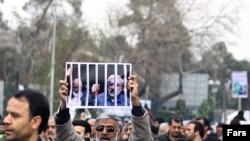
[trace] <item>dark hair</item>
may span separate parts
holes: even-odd
[[[81,126],[85,128],[85,132],[83,133],[87,134],[85,133],[90,133],[91,135],[91,128],[90,124],[86,121],[85,120],[75,119],[75,121],[74,119],[72,123],[74,127],[75,126]]]
[[[43,94],[37,91],[30,89],[24,89],[26,90],[18,91],[18,92],[14,94],[13,98],[19,99],[23,97],[26,98],[29,104],[30,115],[30,119],[34,117],[35,116],[40,116],[42,120],[38,130],[39,135],[42,132],[46,126],[47,123],[50,115],[50,108],[48,100]]]
[[[172,125],[172,121],[174,121],[178,123],[182,123],[180,124],[183,125],[183,120],[181,116],[177,115],[172,115],[169,119],[168,124],[171,125]]]
[[[219,124],[215,127],[218,128],[223,128],[223,125],[225,124],[221,123],[217,123]]]
[[[152,121],[156,121],[160,124],[166,121],[161,117],[157,117]]]
[[[49,128],[48,123],[47,123],[44,128],[43,131],[44,132]]]
[[[199,131],[199,133],[202,139],[204,136],[204,132],[205,134],[204,127],[200,122],[196,121],[191,121],[187,124],[194,124],[195,125],[194,128],[194,132]]]
[[[210,126],[210,122],[207,118],[203,117],[200,117],[196,118],[196,121],[201,120],[203,120],[204,124],[204,126],[207,126],[208,128],[207,127],[208,131],[211,127]]]
[[[158,128],[155,126],[151,124],[150,123],[151,131],[152,133],[157,134],[158,134],[159,128]]]

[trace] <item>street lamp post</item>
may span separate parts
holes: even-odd
[[[209,80],[209,82],[208,82],[211,87],[212,97],[213,95],[212,99],[213,103],[212,104],[216,103],[216,98],[215,100],[216,95],[214,95],[218,92],[218,88],[221,84],[219,80]],[[211,116],[215,116],[214,115],[212,112],[213,115]]]
[[[51,64],[51,73],[50,88],[50,111],[51,113],[49,114],[53,115],[53,108],[54,92],[54,82],[55,66],[55,55],[56,39],[56,28],[57,24],[56,9],[56,5],[55,5],[53,13],[54,14],[53,17],[53,30],[52,45],[52,49]]]
[[[224,93],[223,96],[223,108],[222,117],[222,121],[220,122],[225,123],[226,121],[226,93]]]
[[[225,88],[226,92],[225,90],[226,93],[223,94],[223,108],[222,119],[223,117],[222,123],[226,123],[226,100],[227,96],[226,98],[228,90],[230,89],[231,81],[232,80],[229,80],[224,84]]]

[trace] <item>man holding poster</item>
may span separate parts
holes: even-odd
[[[138,84],[136,75],[129,75],[128,80],[127,87],[130,93],[131,97],[131,103],[132,107],[131,114],[131,118],[133,130],[129,137],[129,141],[150,141],[152,140],[149,120],[147,111],[142,107],[138,94]],[[60,107],[55,119],[56,125],[56,134],[59,141],[63,140],[64,141],[82,141],[81,137],[76,132],[73,127],[70,119],[69,108],[67,108],[66,103],[67,96],[69,95],[68,83],[64,80],[59,80],[59,94],[61,101]],[[113,113],[102,113],[97,116],[95,123],[96,135],[96,140],[100,141],[101,140],[118,141],[122,134],[122,125],[123,127],[122,120],[118,116]]]

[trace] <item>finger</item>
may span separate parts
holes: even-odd
[[[68,92],[68,91],[63,89],[59,89],[59,94],[62,95],[67,96]]]
[[[131,90],[131,86],[133,82],[131,81],[133,80],[129,80],[127,85],[127,89]]]
[[[67,86],[68,85],[67,81],[63,80],[59,80],[59,85],[61,86],[62,85],[66,85]]]
[[[129,80],[134,80],[132,81],[137,82],[137,76],[135,75],[130,75],[129,78]]]
[[[59,89],[59,93],[63,95],[68,95],[68,87],[65,85],[61,85]]]

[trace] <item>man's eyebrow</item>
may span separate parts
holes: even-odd
[[[14,115],[16,118],[17,116],[20,117],[21,115],[19,113],[10,111],[6,111],[5,114],[6,115],[11,114],[9,115]]]

